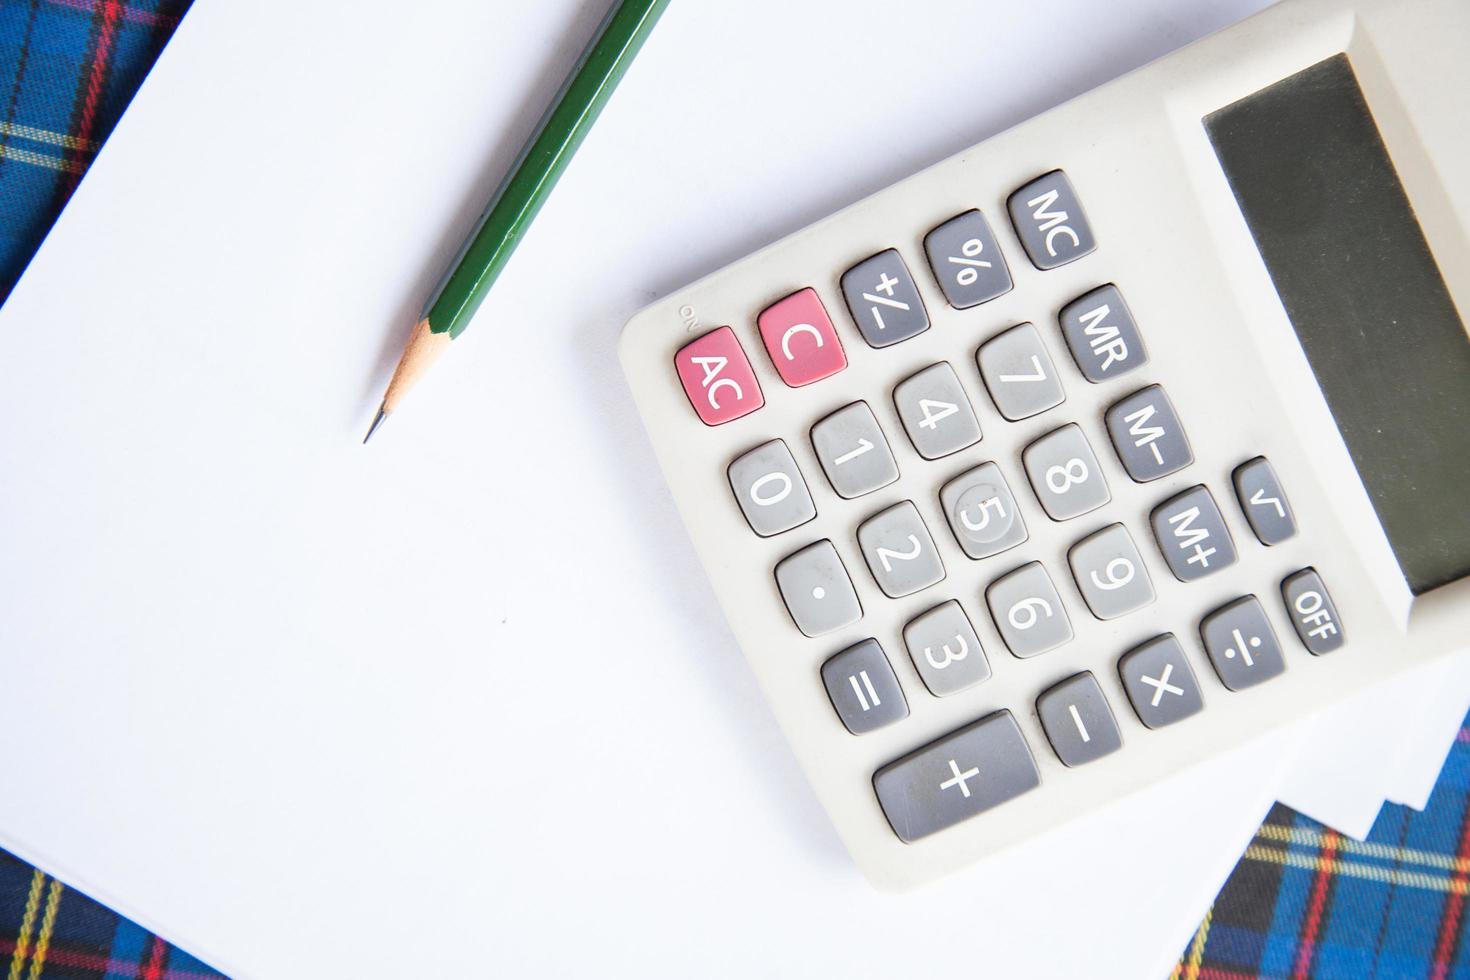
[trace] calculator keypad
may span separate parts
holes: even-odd
[[[991,668],[972,625],[958,601],[950,600],[927,611],[908,623],[903,630],[904,643],[923,683],[934,696],[943,697],[967,689],[988,679],[991,675]]]
[[[1236,552],[1220,511],[1207,488],[1201,485],[1185,491],[1155,508],[1151,515],[1151,525],[1160,550],[1175,577],[1183,582],[1191,582],[1224,569],[1236,561]]]
[[[782,533],[816,518],[816,510],[806,483],[785,443],[778,438],[757,447],[733,461],[728,471],[731,486],[744,515],[755,533],[764,537]]]
[[[884,593],[892,599],[912,594],[937,583],[945,578],[945,571],[931,536],[912,502],[903,501],[884,510],[865,521],[858,529],[858,542],[875,580]]]
[[[799,387],[824,379],[845,369],[847,361],[840,338],[823,304],[814,289],[806,288],[788,296],[764,310],[758,317],[758,328],[767,351],[781,378],[788,386]]]
[[[710,426],[724,424],[754,412],[764,404],[764,398],[752,368],[733,330],[726,326],[709,332],[681,348],[675,358],[676,369],[685,392],[701,421]]]
[[[1141,644],[1122,657],[1119,663],[1119,671],[1127,696],[1141,722],[1152,730],[1176,723],[1202,710],[1203,700],[1197,680],[1176,637],[1172,634],[1164,634]]]
[[[910,844],[1027,792],[1041,783],[1033,756],[1011,712],[1002,709],[945,736],[881,768],[873,777],[874,790],[885,816],[899,838]]]
[[[889,485],[899,478],[899,469],[886,439],[871,409],[865,402],[855,402],[835,412],[816,424],[811,431],[813,447],[820,463],[834,491],[844,498],[855,498]]]
[[[945,361],[929,366],[901,383],[894,390],[894,402],[901,421],[916,451],[926,459],[936,459],[956,452],[981,440],[979,422],[953,367]]]
[[[1096,242],[1090,226],[1069,180],[1063,171],[1056,170],[1037,178],[1012,194],[1008,202],[1008,209],[1018,237],[1032,263],[1040,270],[1053,269],[1079,259],[1095,250]]]
[[[999,632],[1012,654],[1019,658],[1030,658],[1053,650],[1072,640],[1073,629],[1053,582],[1040,562],[1031,562],[996,580],[986,591],[986,601]]]
[[[873,348],[884,348],[916,336],[929,328],[929,319],[916,285],[903,259],[896,249],[888,249],[869,258],[848,270],[841,278],[842,290],[852,316],[867,343]]]
[[[1037,713],[1047,737],[1059,759],[1069,767],[1079,766],[1107,755],[1121,747],[1121,734],[1098,681],[1090,672],[1080,672],[1044,692],[1036,701]]]
[[[1062,521],[1071,519],[1102,507],[1111,500],[1111,494],[1095,455],[1080,427],[1075,424],[1069,424],[1053,431],[1030,444],[1023,452],[1023,464],[1038,499],[1052,520]]]
[[[1135,320],[1121,293],[1115,285],[1109,284],[1095,289],[1074,300],[1062,309],[1059,320],[1065,341],[1079,370],[1089,382],[1099,383],[1118,377],[1147,363],[1148,357]]]
[[[877,640],[869,638],[846,649],[829,659],[821,668],[822,679],[835,710],[845,726],[855,735],[864,734],[908,717],[909,710],[896,677],[886,656]]]
[[[1102,620],[1114,619],[1152,604],[1155,600],[1155,590],[1133,540],[1123,525],[1115,524],[1091,535],[1074,545],[1069,552],[1068,559],[1077,586],[1093,615]]]
[[[1207,615],[1201,623],[1201,635],[1206,652],[1221,682],[1231,691],[1239,691],[1277,676],[1286,669],[1280,646],[1259,601],[1252,595],[1235,600]]]
[[[861,606],[847,571],[831,542],[823,539],[783,559],[775,568],[775,577],[784,602],[798,629],[808,637],[821,636],[857,622],[862,616]]]
[[[1005,418],[1012,421],[1031,417],[1061,404],[1065,397],[1057,372],[1035,326],[1029,322],[1011,328],[985,343],[979,350],[977,360],[980,373],[996,407]]]
[[[988,462],[972,469],[950,481],[941,489],[940,498],[942,509],[957,541],[968,557],[978,559],[989,557],[1027,541],[1028,533],[1013,496],[998,466]]]
[[[1105,415],[1105,423],[1120,460],[1131,478],[1138,483],[1149,482],[1174,473],[1193,463],[1194,456],[1172,404],[1160,386],[1153,385],[1128,396],[1108,409]]]
[[[1013,285],[1011,274],[988,222],[979,210],[971,210],[953,218],[929,232],[923,243],[931,269],[949,304],[956,309],[968,309],[1009,292]]]

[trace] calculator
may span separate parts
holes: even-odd
[[[622,332],[620,358],[670,488],[728,620],[801,764],[857,863],[879,888],[906,889],[1075,818],[1409,667],[1466,646],[1470,631],[1470,66],[1470,5],[1460,0],[1291,0],[975,146],[673,294],[638,314]]]

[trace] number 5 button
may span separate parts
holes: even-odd
[[[1062,646],[1073,638],[1073,629],[1050,577],[1039,562],[1032,562],[996,580],[986,591],[986,600],[997,627],[1011,652],[1018,658],[1029,658]]]

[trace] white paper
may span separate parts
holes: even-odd
[[[472,328],[368,450],[356,444],[419,305],[601,13],[602,4],[422,2],[411,18],[386,3],[224,3],[200,0],[0,317],[13,377],[0,391],[0,640],[10,709],[0,718],[13,784],[47,789],[0,799],[2,842],[237,976],[652,975],[916,975],[982,968],[991,976],[1157,976],[1180,949],[1264,812],[1299,733],[1257,743],[1058,833],[906,897],[879,896],[858,878],[796,768],[723,624],[656,469],[612,355],[619,325],[642,303],[921,166],[1254,10],[1259,0],[983,5],[674,4]]]

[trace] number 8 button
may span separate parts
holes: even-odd
[[[1053,431],[1030,444],[1023,452],[1023,463],[1040,503],[1052,519],[1059,521],[1071,519],[1101,507],[1110,501],[1111,495],[1094,454],[1080,428],[1075,424],[1069,424]]]

